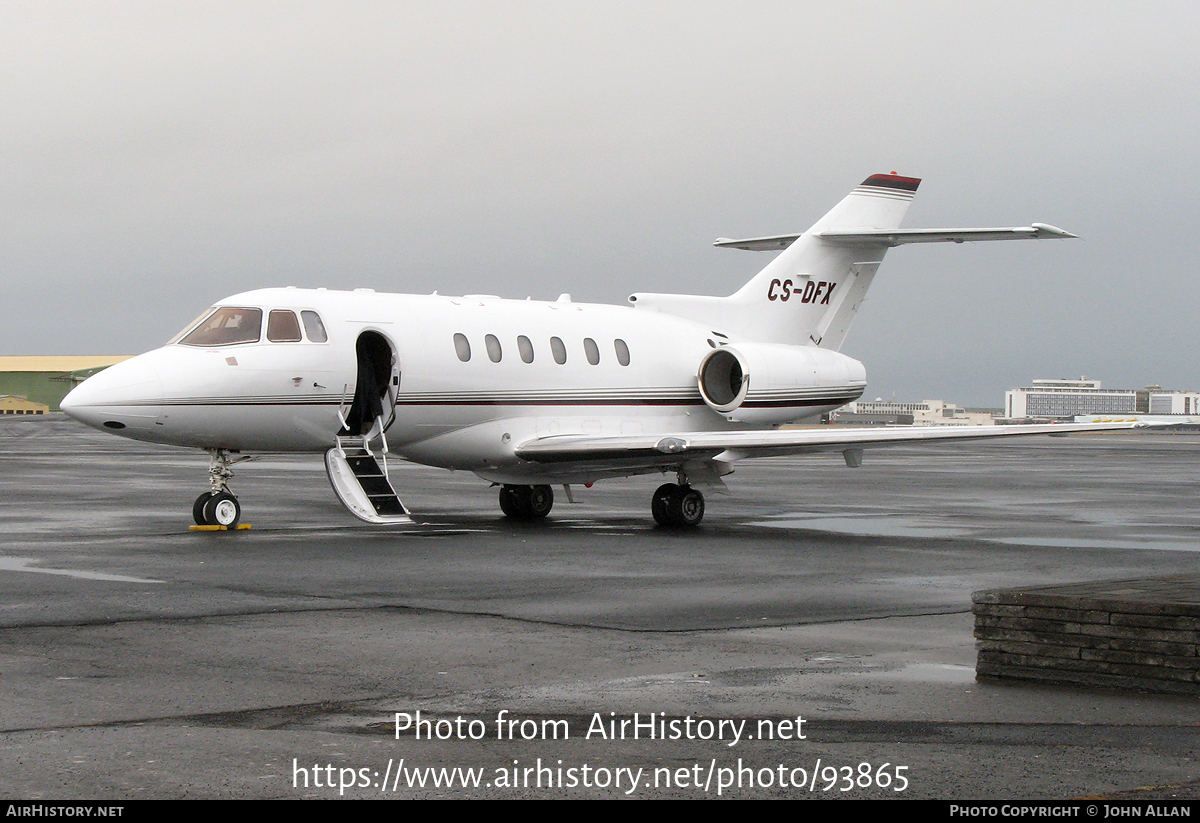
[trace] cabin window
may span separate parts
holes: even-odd
[[[255,308],[222,307],[217,309],[178,342],[185,346],[210,347],[257,342],[261,338],[262,310]]]
[[[300,325],[295,313],[289,310],[272,310],[269,314],[267,328],[267,339],[272,342],[297,342],[301,341]]]
[[[485,335],[485,344],[489,358],[492,362],[497,363],[501,361],[502,357],[502,350],[500,342],[496,336],[492,334]]]
[[[630,363],[630,351],[628,346],[624,340],[617,338],[614,342],[614,346],[617,359],[621,366],[628,366]]]
[[[528,337],[522,335],[517,338],[518,349],[521,359],[526,363],[532,363],[534,359],[534,349],[532,343]]]
[[[460,333],[456,333],[453,338],[455,349],[459,360],[463,362],[468,362],[471,357],[471,348],[468,340],[464,334]]]
[[[583,342],[586,358],[591,365],[598,365],[600,361],[600,354],[599,349],[595,341],[590,338],[585,338]]]
[[[567,354],[565,346],[562,340],[557,337],[551,337],[550,340],[552,355],[556,363],[561,365],[566,363],[567,358]]]
[[[328,338],[326,330],[320,317],[317,312],[309,310],[300,312],[303,323],[305,332],[310,342],[321,343],[327,342]]]

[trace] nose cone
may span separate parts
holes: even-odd
[[[114,365],[92,376],[68,393],[59,407],[74,419],[101,430],[133,437],[150,430],[158,418],[162,395],[161,379],[149,355],[144,355]]]

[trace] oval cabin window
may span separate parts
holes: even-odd
[[[621,366],[628,366],[630,363],[630,353],[628,345],[621,339],[616,339],[614,345],[616,356],[618,361]]]
[[[495,363],[499,363],[502,358],[502,350],[500,342],[496,336],[492,334],[485,335],[485,344],[489,359]]]
[[[598,365],[600,361],[600,354],[599,349],[595,341],[590,338],[585,338],[583,342],[586,358],[591,365]]]
[[[460,333],[456,333],[453,338],[456,353],[460,361],[467,362],[471,359],[471,348],[468,340],[464,334]]]
[[[562,340],[557,337],[552,337],[550,340],[552,355],[556,363],[561,365],[566,363],[567,358],[567,354],[565,346]]]
[[[522,335],[517,337],[518,351],[523,362],[528,363],[532,363],[534,359],[534,351],[532,343],[528,337]]]

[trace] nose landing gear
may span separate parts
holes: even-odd
[[[228,487],[228,480],[233,476],[232,465],[250,459],[249,457],[230,458],[228,451],[221,449],[206,449],[211,456],[209,469],[211,490],[200,495],[193,504],[193,518],[198,526],[222,526],[228,529],[234,529],[240,520],[241,512],[240,504]]]

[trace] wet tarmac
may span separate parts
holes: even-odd
[[[124,441],[53,415],[46,419],[0,419],[0,626],[0,796],[30,799],[362,797],[602,797],[1193,798],[1200,794],[1200,702],[1194,698],[975,681],[970,594],[977,589],[1200,572],[1200,435],[1128,434],[868,451],[862,468],[846,469],[839,455],[743,462],[728,482],[733,495],[709,495],[705,524],[690,533],[656,529],[648,512],[655,476],[574,488],[575,505],[561,493],[548,522],[514,526],[500,516],[494,491],[472,475],[395,465],[393,483],[422,524],[404,529],[361,525],[337,504],[319,456],[266,457],[238,467],[234,485],[251,531],[190,533],[190,504],[207,482],[205,454]]]

